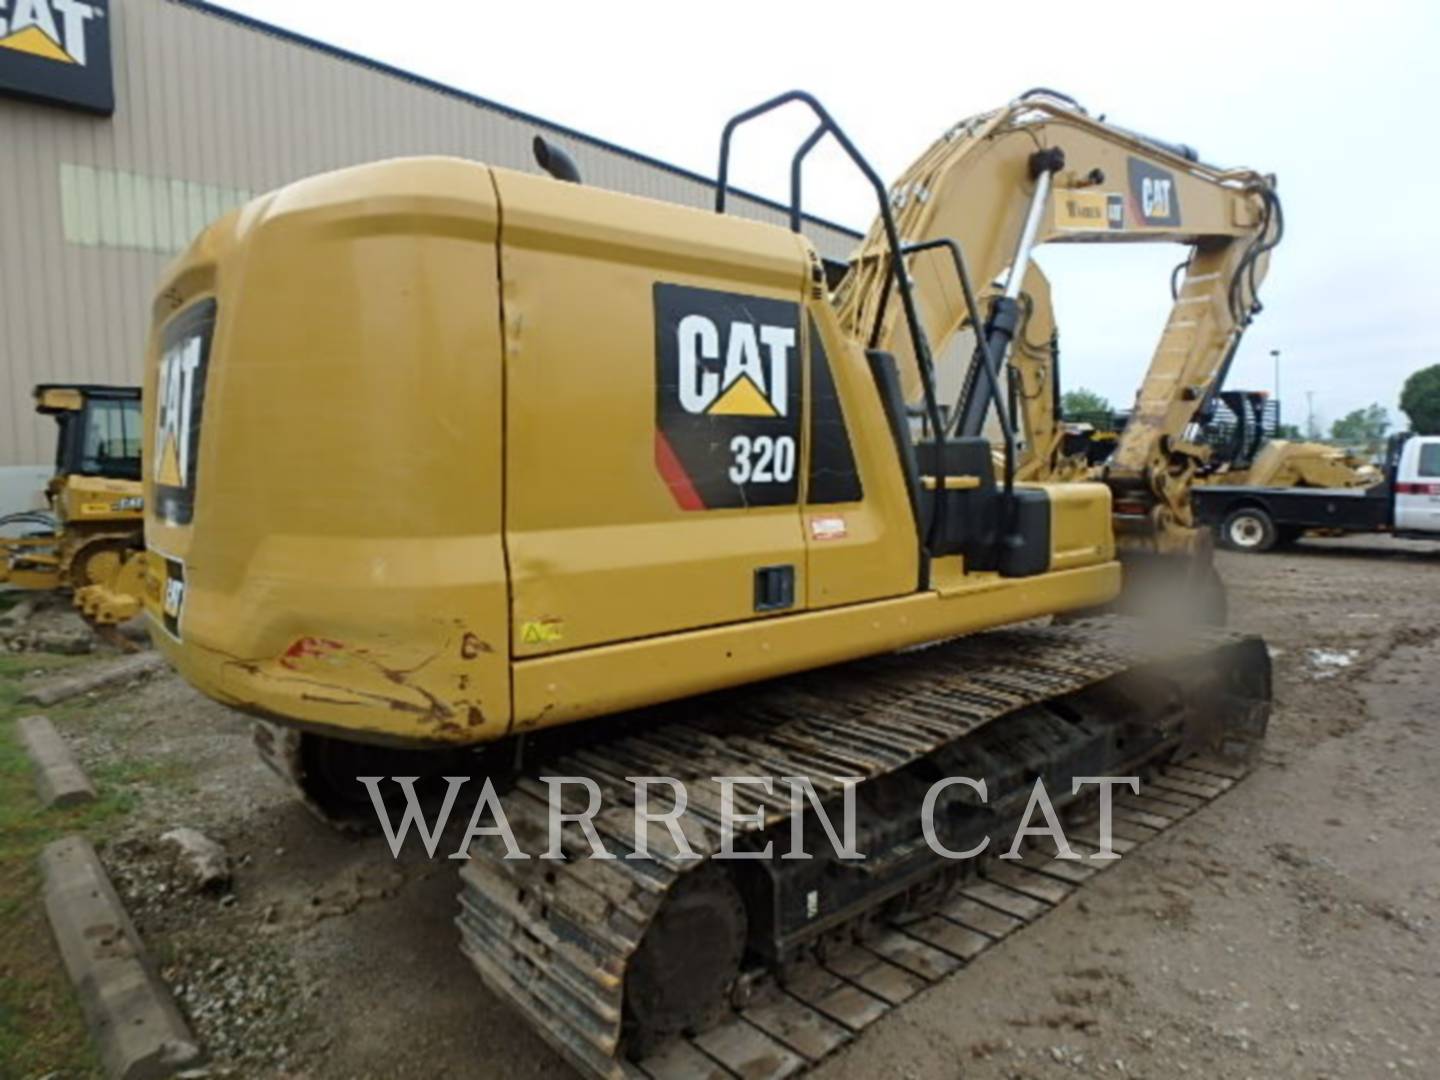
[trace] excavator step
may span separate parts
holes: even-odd
[[[607,801],[595,824],[616,859],[596,860],[578,826],[563,830],[567,861],[507,860],[498,837],[481,837],[461,871],[461,946],[488,985],[584,1074],[610,1078],[787,1077],[801,1072],[934,983],[955,976],[992,946],[1055,909],[1116,860],[1096,858],[1101,838],[1094,822],[1070,823],[1078,860],[1027,847],[1018,861],[987,858],[933,902],[897,911],[892,888],[830,917],[841,921],[770,962],[744,971],[731,994],[732,1012],[696,1031],[649,1041],[631,1058],[625,986],[631,963],[675,888],[720,848],[719,776],[808,776],[823,801],[843,793],[842,777],[886,778],[926,756],[975,752],[1013,765],[1005,776],[1062,752],[1058,728],[1096,729],[1093,694],[1127,703],[1126,729],[1159,731],[1122,773],[1143,776],[1138,794],[1116,794],[1112,848],[1122,855],[1194,814],[1237,782],[1263,733],[1268,715],[1269,675],[1263,644],[1252,638],[1206,629],[1165,641],[1127,618],[1112,618],[999,631],[777,682],[693,703],[588,746],[573,746],[544,763],[544,775],[593,778]],[[633,859],[633,792],[624,777],[671,775],[685,784],[690,799],[681,826],[700,860],[680,860],[666,831],[652,838],[653,859]],[[545,850],[547,794],[536,773],[501,798],[506,817],[525,851]],[[737,809],[763,815],[762,830],[789,837],[789,795],[737,788]],[[935,857],[923,874],[953,873],[954,864]]]

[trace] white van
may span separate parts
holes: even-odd
[[[1440,436],[1415,436],[1407,439],[1402,448],[1394,479],[1394,526],[1396,534],[1423,534],[1440,537]]]

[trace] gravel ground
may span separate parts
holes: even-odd
[[[1440,1076],[1439,864],[1434,813],[1440,776],[1440,729],[1431,673],[1440,667],[1440,545],[1350,539],[1309,542],[1286,554],[1221,557],[1236,626],[1265,634],[1276,657],[1277,705],[1261,766],[1241,786],[1132,855],[1041,921],[885,1018],[814,1072],[825,1078],[1215,1077],[1219,1078]],[[156,767],[121,835],[102,852],[142,932],[212,1056],[209,1075],[331,1078],[564,1077],[568,1068],[482,985],[456,950],[454,867],[445,861],[392,860],[382,840],[335,836],[309,817],[252,755],[248,723],[166,676],[116,697],[104,716],[66,729],[87,766],[143,743]],[[227,846],[234,866],[233,890],[193,893],[159,835],[176,825],[196,828]]]

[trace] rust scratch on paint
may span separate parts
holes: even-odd
[[[473,659],[483,653],[493,653],[492,647],[472,632],[468,631],[462,637],[460,652],[461,659]]]

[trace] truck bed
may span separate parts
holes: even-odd
[[[1307,528],[1330,528],[1351,531],[1384,531],[1392,528],[1394,499],[1390,486],[1384,482],[1368,488],[1275,488],[1220,485],[1194,487],[1192,494],[1198,521],[1208,525],[1220,525],[1232,510],[1244,505],[1257,505],[1265,509],[1277,525]]]

